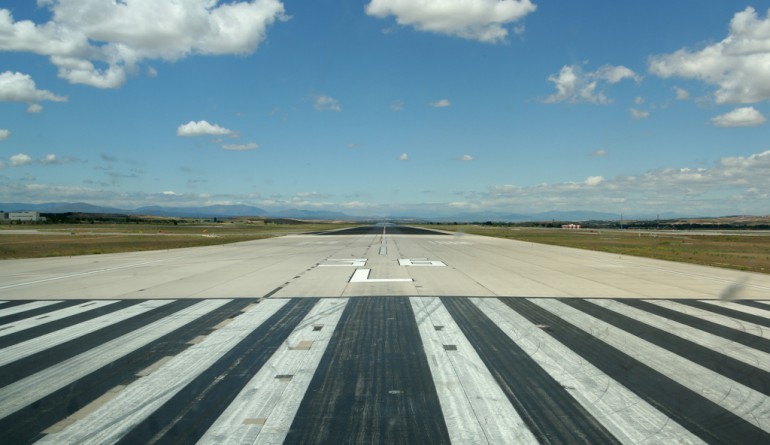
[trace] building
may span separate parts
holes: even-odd
[[[0,221],[17,221],[34,222],[43,221],[46,219],[41,216],[39,212],[0,212]]]
[[[564,229],[581,229],[581,225],[577,224],[565,224],[561,226]]]

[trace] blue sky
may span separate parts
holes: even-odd
[[[4,1],[0,18],[0,202],[83,202],[125,208],[154,205],[248,204],[271,210],[291,208],[340,211],[353,215],[444,215],[480,211],[523,213],[557,210],[587,210],[646,215],[669,212],[706,215],[770,214],[770,139],[766,119],[770,109],[770,1],[652,1],[642,2],[502,0],[233,1],[128,0],[117,2],[94,0]]]

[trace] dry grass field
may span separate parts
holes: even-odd
[[[266,238],[294,233],[301,233],[340,228],[344,225],[337,223],[314,223],[274,224],[236,222],[212,224],[102,224],[46,225],[12,225],[0,226],[0,259],[38,258],[45,257],[112,253],[149,250],[158,250],[232,243]]]
[[[584,229],[576,230],[485,226],[471,225],[450,225],[434,226],[425,227],[496,237],[547,244],[674,261],[763,273],[770,273],[770,232],[702,232],[668,231],[664,232],[625,230],[600,230]]]

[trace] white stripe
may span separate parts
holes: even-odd
[[[207,300],[177,312],[60,363],[0,389],[0,419],[66,386],[112,362],[194,320],[227,302],[227,300]]]
[[[283,443],[306,391],[333,334],[348,299],[331,299],[322,299],[308,314],[287,339],[282,347],[271,357],[197,443],[202,444],[236,444]],[[313,327],[322,325],[321,330],[315,332]],[[275,378],[292,375],[292,378]],[[301,346],[309,346],[308,350]]]
[[[58,303],[61,303],[61,300],[47,300],[45,301],[37,301],[4,309],[0,309],[0,317],[11,315],[28,311],[44,307]]]
[[[12,327],[0,330],[0,337],[58,320],[99,308],[118,302],[119,300],[99,300],[95,301],[91,301],[67,308],[47,313],[43,316],[21,320],[13,323]]]
[[[660,316],[611,300],[588,300],[598,305],[646,324],[677,336],[688,341],[698,344],[719,353],[733,358],[749,365],[757,367],[766,371],[770,371],[770,354],[749,347],[716,335],[711,334]]]
[[[683,444],[700,444],[704,442],[680,425],[672,421],[664,414],[549,335],[499,300],[475,298],[473,302],[542,368],[561,385],[595,418],[617,438],[623,443],[646,444],[676,443]]]
[[[172,300],[151,300],[108,314],[53,332],[10,346],[0,350],[0,366],[7,364],[93,332],[97,330],[168,304]]]
[[[770,316],[770,307],[766,309],[762,309],[744,305],[737,303],[718,300],[700,300],[701,302],[709,304],[715,306],[722,307],[733,310],[748,314],[754,315],[768,319]]]
[[[765,395],[657,346],[571,307],[551,299],[531,299],[533,303],[545,309],[635,359],[649,366],[673,380],[767,432],[770,432],[770,399]]]
[[[100,444],[116,442],[136,425],[144,420],[240,342],[290,300],[265,300],[237,317],[230,323],[208,335],[203,341],[190,347],[147,376],[139,379],[128,386],[114,398],[84,418],[58,433],[47,436],[38,443],[59,444],[63,443],[82,444]]]
[[[715,313],[704,309],[698,308],[672,301],[664,300],[645,300],[647,302],[685,314],[697,317],[705,321],[711,322],[738,331],[764,338],[770,340],[770,329],[757,324]]]
[[[439,298],[427,298],[411,297],[410,301],[415,315],[450,438],[452,443],[537,444],[537,440],[513,407],[509,400]],[[455,345],[456,351],[446,351],[443,345]],[[443,326],[438,331],[435,326]]]

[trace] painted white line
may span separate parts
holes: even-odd
[[[685,314],[697,317],[703,320],[736,330],[742,332],[760,337],[770,340],[770,330],[766,327],[757,324],[715,313],[707,310],[689,306],[676,302],[665,300],[645,300],[646,302]]]
[[[0,389],[0,418],[3,418],[103,367],[145,345],[150,343],[228,302],[230,300],[206,300],[170,315],[122,336],[9,385]],[[122,413],[116,411],[113,415],[121,417]],[[54,443],[64,443],[68,441],[54,441]]]
[[[38,301],[20,305],[0,310],[0,317],[11,315],[24,312],[31,310],[40,308],[61,302],[61,300],[49,300],[47,301]]]
[[[540,328],[497,299],[473,298],[473,302],[544,370],[568,391],[570,395],[615,436],[622,443],[647,444],[664,443],[699,444],[704,443],[699,438],[661,412],[546,333]]]
[[[278,444],[283,443],[289,431],[297,411],[349,299],[330,299],[320,300],[291,334],[280,349],[271,357],[197,443],[226,444],[254,444],[267,443]],[[299,344],[310,345],[306,348],[297,348]]]
[[[367,259],[355,259],[349,258],[347,259],[327,259],[326,261],[332,263],[322,264],[321,263],[320,267],[345,267],[349,266],[358,267],[362,267],[366,265]]]
[[[13,288],[37,284],[66,279],[102,273],[131,268],[144,266],[144,265],[157,263],[166,260],[155,260],[110,268],[108,268],[95,270],[79,273],[59,276],[38,280],[2,286],[0,286],[0,290]]]
[[[444,306],[439,298],[409,297],[414,312],[450,438],[451,443],[538,444],[537,440],[516,411],[486,366]],[[447,351],[444,345],[453,345],[457,350]]]
[[[192,346],[170,360],[154,372],[137,380],[129,385],[114,398],[85,418],[59,433],[48,435],[38,443],[59,444],[63,443],[92,444],[115,443],[136,425],[145,419],[199,375],[206,370],[290,300],[265,300],[237,317],[229,324],[205,337],[203,341]]]
[[[44,335],[10,346],[0,350],[0,366],[4,365],[77,338],[113,324],[144,313],[167,304],[173,300],[151,300],[108,314]]]
[[[413,279],[409,278],[383,279],[369,279],[368,277],[371,269],[357,269],[354,273],[349,282],[352,283],[371,283],[394,282],[413,282]]]
[[[83,303],[75,306],[47,313],[38,317],[30,318],[14,322],[12,326],[4,329],[0,330],[0,337],[58,320],[116,303],[121,300],[97,300]]]
[[[675,354],[571,307],[552,299],[531,299],[530,301],[554,314],[611,346],[665,375],[685,387],[728,410],[766,432],[770,432],[770,397]]]
[[[711,334],[660,316],[611,300],[596,300],[588,300],[588,301],[638,321],[662,330],[694,343],[698,344],[719,353],[766,371],[770,371],[770,354],[749,347],[716,335]]]

